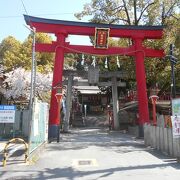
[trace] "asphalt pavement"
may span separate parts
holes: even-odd
[[[174,159],[164,155],[161,153],[149,147],[145,147],[144,144],[143,139],[138,139],[128,134],[121,132],[110,132],[105,129],[87,129],[72,129],[70,133],[61,134],[61,139],[59,143],[53,142],[47,145],[44,151],[36,162],[27,163],[26,165],[23,161],[11,162],[7,162],[7,166],[5,167],[0,166],[0,180],[15,179],[26,179],[49,180],[53,179],[60,180],[137,180],[150,180],[154,179],[161,180],[180,180],[180,164]]]

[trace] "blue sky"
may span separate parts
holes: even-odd
[[[29,15],[34,16],[52,19],[69,20],[76,21],[78,20],[74,17],[74,13],[79,12],[83,9],[83,5],[86,3],[90,2],[90,0],[22,0]],[[27,37],[29,33],[29,31],[24,25],[26,24],[22,15],[27,13],[23,7],[21,0],[0,0],[1,5],[0,16],[0,42],[5,38],[10,35],[21,41],[24,41]],[[84,44],[88,44],[89,42],[88,36],[87,38],[72,37],[70,38],[69,38],[72,44],[76,44],[76,42]],[[88,21],[87,17],[81,21]]]

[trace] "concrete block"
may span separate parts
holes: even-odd
[[[151,136],[152,132],[152,126],[150,125],[148,125],[148,138],[147,136],[148,140],[148,143],[151,147],[152,145],[153,139],[152,138],[152,134]]]
[[[178,143],[178,147],[177,156],[179,160],[180,158],[180,138],[178,138],[178,142],[177,145]]]
[[[173,138],[173,151],[174,157],[180,158],[180,138]]]
[[[156,130],[155,129],[156,135],[156,146],[159,151],[160,149],[160,128],[156,126],[155,128]]]
[[[173,156],[176,157],[178,156],[178,150],[179,148],[178,147],[179,139],[177,138],[173,138]]]
[[[144,126],[144,141],[146,146],[152,145],[149,143],[151,142],[150,129],[150,125],[146,124]]]
[[[152,146],[153,148],[157,148],[157,144],[156,133],[156,127],[155,126],[151,126],[151,134],[152,142]]]
[[[159,135],[160,141],[160,149],[163,153],[164,147],[164,128],[163,127],[159,127],[159,133],[160,137]]]
[[[167,153],[168,154],[169,154],[168,141],[168,135],[167,128],[164,128],[164,132],[163,130],[164,134],[164,147],[163,152]]]
[[[147,131],[148,127],[145,123],[144,128],[144,142],[147,147],[147,140],[148,142],[147,137],[148,131],[147,133],[148,129]]]
[[[169,155],[173,156],[173,143],[172,130],[171,128],[167,128],[168,136],[168,143]]]

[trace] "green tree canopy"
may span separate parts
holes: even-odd
[[[37,69],[40,73],[41,72],[51,71],[53,67],[54,58],[54,54],[52,53],[40,53],[36,52]],[[27,57],[26,58],[30,63],[28,66],[27,69],[29,69],[32,67],[29,65],[31,64],[32,54],[32,38],[33,38],[31,34],[30,34],[27,39],[23,42],[22,47],[23,54]],[[35,36],[36,42],[37,43],[50,43],[52,42],[52,38],[47,34],[43,33],[36,33],[36,38]],[[25,67],[24,65],[23,67]]]
[[[117,24],[140,25],[145,25],[149,24],[150,25],[161,24],[161,25],[165,23],[165,20],[171,17],[176,17],[176,11],[177,9],[180,5],[179,0],[155,0],[157,1],[151,0],[93,0],[89,3],[86,3],[82,12],[74,14],[79,19],[80,19],[85,16],[89,16],[92,17],[90,21],[99,23],[98,22],[110,24],[114,23]]]
[[[180,30],[180,18],[178,9],[180,8],[180,1],[178,0],[121,0],[92,0],[91,2],[84,5],[83,11],[75,14],[75,15],[79,20],[85,16],[89,16],[91,22],[100,23],[114,24],[135,25],[165,25],[164,33],[164,37],[161,41],[153,40],[149,40],[144,42],[145,46],[154,48],[155,49],[165,49],[165,53],[169,55],[169,44],[176,44],[175,55],[177,57],[179,57],[180,48],[179,44]],[[170,76],[171,67],[170,69],[170,63],[168,59],[165,60],[156,58],[146,58],[145,64],[146,68],[147,84],[149,88],[159,83],[161,89],[169,90],[171,81]],[[135,70],[134,61],[129,57],[120,57],[120,63],[122,67],[128,72],[130,79],[135,81]],[[121,47],[125,45],[129,46],[132,42],[126,38],[123,43],[117,39],[116,45],[121,46]],[[180,71],[179,70],[179,58],[176,67],[176,72]],[[179,75],[177,73],[176,80],[180,79]],[[109,43],[114,46],[115,43],[112,41]]]
[[[15,67],[19,64],[19,53],[21,49],[21,42],[15,39],[14,37],[10,36],[6,38],[5,38],[0,45],[0,58],[1,62],[7,70],[11,69]]]
[[[1,42],[0,47],[0,59],[6,71],[10,71],[15,68],[22,67],[29,70],[30,68],[31,70],[32,52],[32,35],[29,35],[27,39],[22,43],[14,38],[15,37],[10,36],[6,38]],[[51,71],[53,67],[54,55],[53,53],[36,53],[37,67],[38,71],[43,72],[47,71]],[[41,33],[37,33],[36,36],[36,42],[43,43],[49,43],[53,40],[52,39],[49,35]]]

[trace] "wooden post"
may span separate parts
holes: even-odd
[[[117,79],[114,75],[112,78],[112,92],[113,106],[113,110],[114,124],[114,129],[117,130],[120,128],[118,116],[119,106],[118,99],[117,84]]]

